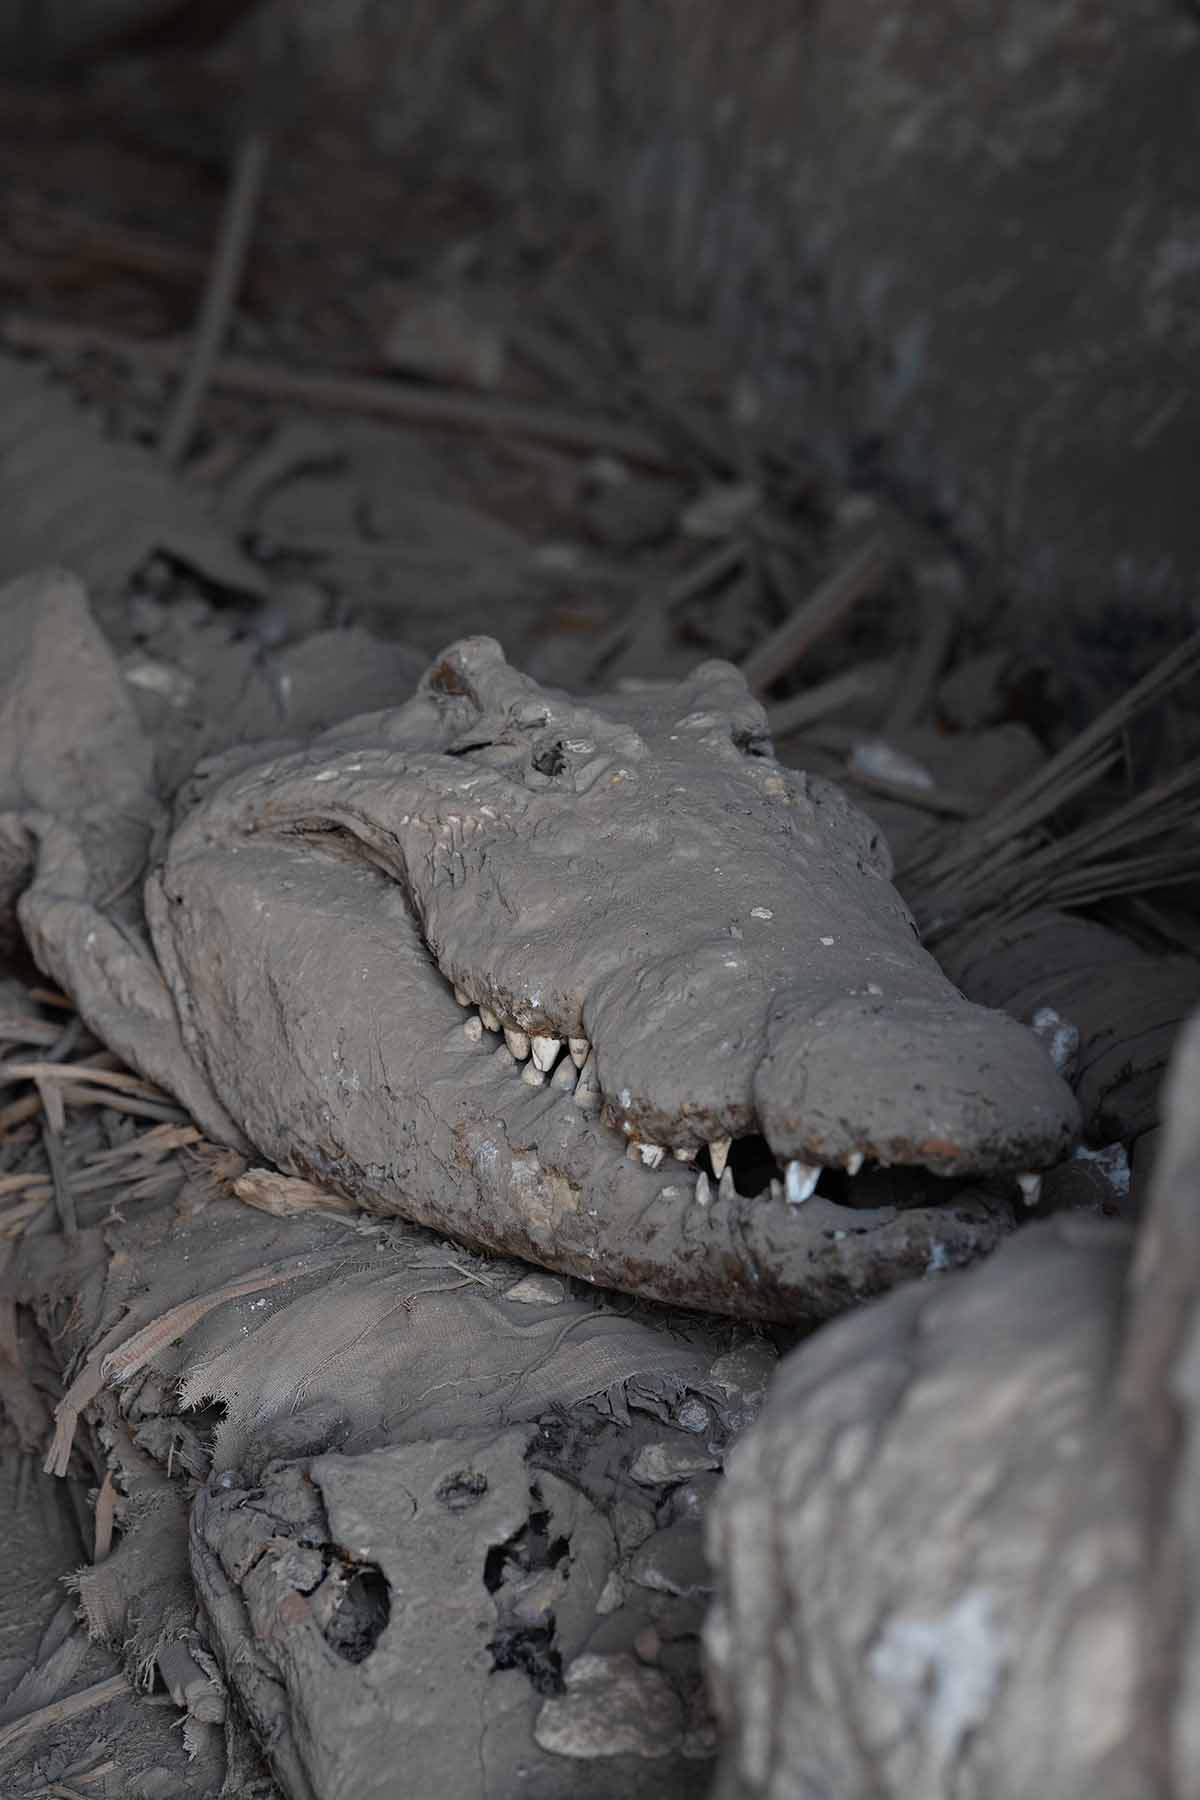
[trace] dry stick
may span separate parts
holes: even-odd
[[[98,1564],[106,1560],[111,1551],[114,1533],[116,1506],[116,1492],[111,1472],[107,1469],[97,1496],[94,1518],[94,1536],[92,1558],[93,1564]]]
[[[13,1019],[2,1019],[0,1023],[0,1041],[19,1042],[50,1047],[58,1043],[63,1035],[60,1027],[48,1021]]]
[[[1098,779],[1120,755],[1112,740],[1142,710],[1200,670],[1200,633],[1195,633],[1166,657],[1051,760],[999,803],[951,849],[909,872],[910,880],[919,873],[927,896],[940,889],[979,887],[989,881],[998,867],[1013,859],[1020,847],[1016,842],[1023,833],[1041,824]]]
[[[129,1692],[129,1682],[123,1674],[118,1674],[79,1692],[65,1697],[20,1718],[0,1730],[0,1752],[24,1738],[103,1706]]]
[[[781,676],[789,672],[807,651],[835,626],[879,584],[891,565],[892,553],[884,537],[871,538],[794,610],[790,617],[743,661],[741,671],[751,689],[760,694]]]
[[[949,652],[957,622],[955,609],[946,596],[933,591],[924,596],[922,629],[919,641],[906,669],[883,727],[884,737],[913,726],[924,712],[930,701]]]
[[[241,281],[263,183],[269,142],[262,132],[251,132],[239,147],[230,195],[221,224],[216,255],[211,268],[189,361],[177,391],[160,441],[160,454],[169,467],[178,466],[187,451],[228,329],[234,304]]]
[[[852,669],[767,709],[768,728],[773,737],[784,738],[809,725],[824,719],[858,700],[877,698],[890,679],[886,672],[876,665]]]
[[[168,1097],[159,1089],[137,1077],[120,1070],[109,1069],[79,1062],[55,1064],[44,1061],[9,1061],[0,1063],[0,1083],[17,1080],[56,1082],[85,1086],[95,1085],[165,1103]]]
[[[559,413],[551,409],[512,404],[441,391],[389,379],[315,375],[250,359],[222,356],[211,369],[211,385],[224,391],[325,411],[384,417],[411,423],[527,437],[587,453],[604,450],[651,468],[674,468],[672,456],[654,438],[632,426],[594,416]],[[55,353],[96,351],[169,372],[177,370],[186,358],[184,345],[150,340],[11,313],[3,317],[0,334],[13,348]]]
[[[186,1122],[188,1115],[184,1109],[172,1103],[145,1100],[120,1093],[80,1086],[71,1086],[63,1089],[63,1098],[66,1105],[76,1108],[98,1106],[136,1118],[182,1124]]]
[[[50,1166],[55,1202],[64,1239],[74,1239],[78,1234],[78,1216],[70,1179],[60,1127],[53,1120],[48,1106],[47,1121],[42,1130],[43,1147]],[[61,1107],[61,1095],[57,1097]]]

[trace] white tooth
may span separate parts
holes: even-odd
[[[500,1044],[493,1054],[493,1060],[501,1071],[512,1071],[516,1066],[515,1060],[505,1044]]]
[[[578,1072],[570,1057],[564,1057],[559,1063],[554,1072],[551,1084],[555,1089],[569,1093],[573,1093],[576,1087]]]
[[[585,1110],[598,1111],[602,1103],[602,1095],[597,1073],[594,1053],[589,1055],[582,1068],[574,1094],[575,1103]]]
[[[673,1148],[672,1155],[678,1161],[686,1164],[694,1162],[698,1153],[696,1148],[684,1145],[680,1145]]]
[[[582,1068],[590,1053],[591,1047],[589,1041],[583,1037],[568,1037],[567,1042],[570,1056],[576,1067]]]
[[[822,1171],[820,1167],[806,1165],[796,1159],[787,1163],[785,1179],[785,1192],[788,1203],[796,1206],[807,1201],[814,1193]]]
[[[846,1173],[852,1178],[858,1175],[864,1165],[865,1159],[864,1153],[856,1151],[849,1156],[846,1162]]]
[[[493,1032],[500,1031],[500,1021],[495,1012],[489,1007],[481,1004],[479,1009],[480,1016],[486,1029]]]
[[[643,1142],[638,1145],[641,1161],[646,1167],[656,1170],[660,1167],[666,1155],[665,1147],[653,1143]]]
[[[505,1042],[516,1061],[525,1061],[530,1055],[530,1043],[528,1035],[517,1028],[505,1026],[504,1031]]]
[[[459,987],[455,987],[453,991],[455,999],[460,1006],[466,1008],[471,1007],[473,1003],[469,996]]]
[[[784,1187],[783,1183],[776,1179],[771,1179],[769,1186],[770,1199],[774,1202],[782,1201],[784,1197]]]
[[[530,1061],[527,1061],[521,1072],[521,1080],[526,1084],[534,1088],[540,1088],[545,1084],[546,1078],[545,1074]]]
[[[534,1035],[530,1041],[533,1060],[537,1068],[548,1074],[552,1071],[562,1047],[562,1040],[556,1037],[547,1035]]]
[[[478,1015],[473,1015],[464,1022],[462,1029],[467,1040],[473,1043],[479,1043],[483,1035],[483,1024]]]
[[[709,1142],[708,1147],[710,1160],[714,1177],[719,1180],[725,1169],[732,1143],[731,1136]]]
[[[698,1174],[695,1186],[695,1199],[699,1205],[706,1208],[710,1205],[712,1198],[712,1190],[711,1185],[706,1174],[702,1171]]]
[[[1024,1203],[1028,1207],[1036,1206],[1040,1199],[1042,1179],[1039,1173],[1022,1173],[1017,1176],[1017,1181],[1021,1191]]]
[[[720,1201],[727,1203],[734,1201],[736,1191],[731,1170],[727,1167],[718,1181],[717,1196]]]

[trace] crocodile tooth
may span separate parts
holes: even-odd
[[[481,1004],[479,1008],[480,1016],[486,1029],[493,1032],[500,1031],[500,1022],[496,1013],[488,1006]]]
[[[772,1179],[769,1184],[769,1194],[772,1202],[778,1202],[783,1200],[784,1196],[784,1183],[776,1179]]]
[[[785,1190],[787,1201],[792,1205],[799,1205],[808,1200],[814,1193],[822,1171],[820,1166],[808,1166],[797,1160],[788,1161],[785,1178]]]
[[[527,1061],[521,1072],[521,1081],[534,1088],[541,1088],[545,1083],[546,1077],[543,1071],[537,1068],[533,1061]]]
[[[533,1035],[530,1040],[532,1058],[537,1068],[548,1074],[552,1071],[562,1046],[562,1039],[547,1035]]]
[[[702,1171],[698,1174],[695,1186],[695,1199],[700,1206],[707,1207],[712,1201],[712,1187],[706,1174]]]
[[[479,1043],[483,1035],[483,1023],[480,1017],[476,1014],[464,1020],[462,1029],[467,1040],[473,1043]]]
[[[569,1056],[564,1057],[557,1066],[552,1077],[551,1084],[555,1089],[569,1093],[574,1093],[579,1074]]]
[[[471,999],[461,988],[456,986],[453,991],[455,999],[461,1007],[468,1008],[474,1004]]]
[[[732,1172],[727,1166],[722,1174],[718,1183],[717,1196],[720,1201],[728,1203],[733,1201],[735,1197],[735,1189]]]
[[[528,1035],[518,1028],[505,1026],[504,1031],[505,1041],[515,1060],[523,1062],[528,1058],[530,1053],[530,1043]]]
[[[567,1042],[570,1057],[577,1068],[582,1068],[591,1051],[590,1041],[583,1037],[568,1037]]]
[[[1017,1181],[1021,1191],[1024,1203],[1028,1207],[1036,1206],[1039,1202],[1041,1191],[1041,1175],[1037,1173],[1022,1173],[1017,1176]]]
[[[709,1143],[708,1148],[713,1175],[718,1181],[725,1169],[732,1143],[732,1138],[727,1136]]]
[[[852,1178],[858,1175],[864,1165],[865,1159],[864,1153],[857,1151],[849,1156],[846,1162],[846,1173]]]
[[[511,1071],[517,1066],[515,1059],[505,1044],[500,1044],[496,1049],[493,1055],[493,1059],[499,1069],[503,1071]]]
[[[683,1145],[673,1147],[672,1154],[677,1161],[687,1164],[694,1162],[698,1153],[695,1147]]]
[[[602,1096],[597,1074],[594,1052],[586,1060],[581,1070],[574,1095],[575,1103],[586,1110],[594,1111],[599,1109],[602,1102]]]

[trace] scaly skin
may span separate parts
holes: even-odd
[[[1035,1039],[1012,1019],[968,1004],[920,947],[876,830],[832,787],[776,763],[760,709],[732,666],[708,662],[678,686],[584,703],[542,688],[509,667],[492,639],[471,639],[447,649],[405,706],[344,725],[305,749],[241,768],[207,792],[177,830],[146,895],[154,942],[192,1048],[222,1103],[248,1138],[282,1165],[334,1179],[369,1205],[637,1292],[763,1316],[824,1315],[857,1291],[977,1253],[1002,1227],[979,1199],[886,1217],[803,1199],[815,1165],[914,1164],[947,1176],[1036,1169],[1062,1156],[1078,1129],[1074,1100]],[[752,1136],[776,1158],[780,1185],[741,1195],[724,1167],[727,1140]]]

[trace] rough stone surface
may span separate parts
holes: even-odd
[[[1200,1022],[1192,1022],[1173,1059],[1165,1136],[1135,1257],[1128,1228],[1076,1215],[1029,1228],[982,1268],[931,1291],[913,1285],[817,1335],[785,1362],[761,1418],[736,1448],[709,1528],[719,1593],[705,1632],[715,1698],[731,1736],[720,1794],[750,1800],[820,1793],[1014,1800],[1036,1792],[1072,1800],[1190,1800],[1200,1753],[1200,1540],[1196,1526],[1197,1303],[1200,1287]]]
[[[654,1760],[677,1750],[681,1741],[682,1708],[672,1689],[660,1674],[628,1655],[588,1654],[578,1657],[566,1672],[566,1694],[544,1702],[535,1727],[535,1739],[543,1749],[564,1757],[586,1760],[630,1754]]]

